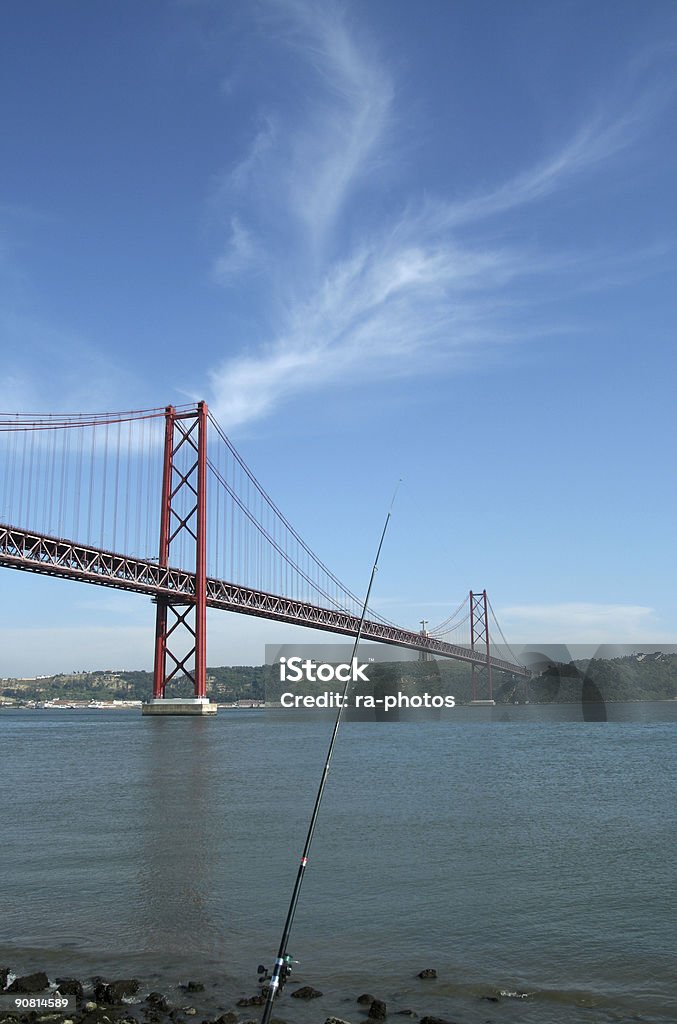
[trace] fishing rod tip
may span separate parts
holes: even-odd
[[[402,484],[403,480],[402,478],[399,478],[396,486],[394,490],[390,506],[389,512],[391,512],[397,495],[401,484]]]

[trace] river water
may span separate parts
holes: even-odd
[[[528,1024],[622,1021],[675,1022],[677,1010],[674,976],[677,910],[676,860],[677,702],[607,705],[608,722],[584,721],[579,707],[454,708],[437,721],[343,723],[289,949],[301,963],[292,978],[323,990],[323,1000],[306,1004],[290,998],[291,984],[279,1003],[278,1016],[305,1024],[333,1014],[355,1022],[365,1019],[354,998],[368,990],[395,1010],[407,1008],[469,1024],[524,1021]],[[203,1004],[216,1010],[257,991],[257,963],[272,965],[332,724],[330,717],[281,711],[220,711],[216,719],[148,719],[133,711],[1,711],[3,814],[0,966],[58,974],[134,976],[174,998],[176,983],[192,979],[206,983]],[[437,981],[421,981],[415,975],[427,966],[437,969]]]

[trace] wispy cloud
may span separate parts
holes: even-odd
[[[299,55],[311,63],[316,72],[319,95],[308,111],[306,122],[294,133],[286,179],[291,202],[298,218],[305,225],[310,241],[320,247],[327,239],[352,191],[378,164],[378,153],[391,121],[394,89],[390,76],[363,40],[359,43],[349,30],[341,8],[328,4],[312,4],[294,0],[279,6],[286,10],[294,30],[293,37]]]
[[[261,126],[257,130],[247,151],[239,161],[216,181],[215,198],[227,199],[233,195],[241,195],[250,188],[258,173],[265,172],[266,164],[266,159],[276,142],[276,129],[274,121],[270,116],[263,116],[261,120]]]
[[[431,215],[438,225],[448,228],[470,223],[511,211],[546,198],[572,184],[581,175],[590,173],[630,146],[636,139],[646,122],[646,103],[637,101],[633,109],[625,112],[612,119],[600,113],[582,125],[558,151],[548,156],[535,166],[524,171],[493,189],[458,202],[439,202],[431,204]]]
[[[494,332],[480,298],[516,274],[525,261],[511,253],[487,250],[475,252],[427,244],[420,238],[407,244],[401,236],[365,244],[343,261],[334,263],[307,302],[294,305],[287,317],[286,332],[255,355],[232,359],[212,373],[212,390],[217,397],[216,414],[228,428],[263,415],[281,401],[307,389],[347,379],[357,368],[362,375],[378,374],[383,379],[412,371],[412,357],[424,349],[428,357],[427,372],[433,361],[463,356],[471,342],[489,341]],[[225,402],[217,398],[228,394]]]
[[[607,604],[588,602],[568,602],[549,605],[528,605],[504,607],[497,613],[502,625],[511,638],[517,643],[615,644],[620,643],[675,642],[675,634],[669,635],[653,608],[639,605]]]
[[[605,166],[639,137],[654,100],[647,90],[615,115],[596,112],[557,151],[507,181],[463,199],[418,198],[381,221],[367,217],[357,229],[355,212],[367,189],[378,189],[381,172],[393,162],[398,128],[395,80],[374,46],[349,24],[345,9],[333,3],[279,0],[266,6],[314,86],[294,115],[266,115],[249,151],[224,179],[221,197],[231,211],[229,242],[214,266],[214,277],[229,285],[240,272],[258,270],[276,299],[275,324],[269,337],[243,354],[231,355],[211,370],[211,406],[228,431],[264,416],[295,395],[343,381],[352,373],[382,377],[447,368],[487,352],[488,348],[524,335],[528,317],[519,318],[520,287],[536,275],[554,288],[577,270],[580,282],[589,281],[590,259],[587,255],[587,278],[572,253],[557,258],[507,244],[499,226],[501,216],[552,196],[581,177]],[[543,335],[557,328],[543,318]]]
[[[218,283],[228,283],[231,278],[240,274],[256,265],[259,257],[256,244],[250,231],[243,227],[238,218],[233,215],[230,226],[230,233],[225,250],[216,260],[214,266],[214,276]]]

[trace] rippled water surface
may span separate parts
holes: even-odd
[[[583,721],[579,708],[458,708],[438,722],[347,722],[343,724],[289,950],[302,962],[294,977],[324,990],[321,1006],[282,998],[279,1015],[306,1024],[332,1014],[361,1021],[353,999],[365,989],[384,999],[393,1010],[408,1008],[474,1024],[481,1022],[674,1021],[677,1017],[675,986],[677,703],[608,706],[609,722]],[[330,718],[294,717],[291,712],[223,711],[213,720],[143,718],[136,712],[42,711],[0,711],[0,736],[4,793],[0,965],[59,973],[134,975],[164,989],[192,977],[207,984],[206,1000],[229,1009],[236,998],[256,992],[256,965],[273,961],[332,724]],[[436,967],[437,981],[419,981],[418,970]]]

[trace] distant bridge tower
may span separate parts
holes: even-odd
[[[470,590],[469,597],[471,648],[473,650],[484,648],[486,652],[486,669],[488,685],[488,700],[493,702],[492,681],[492,669],[490,653],[490,647],[487,593],[484,589],[480,595]],[[471,686],[472,700],[477,702],[477,677],[479,673],[478,667],[473,663],[471,669]]]
[[[157,596],[153,699],[142,707],[144,714],[214,714],[217,708],[206,697],[206,520],[207,438],[207,403],[199,402],[196,409],[180,413],[171,405],[165,409],[165,436],[160,525],[159,566],[166,567],[188,560],[195,573],[195,595]],[[166,698],[166,687],[173,679],[185,677],[193,683],[194,698]]]

